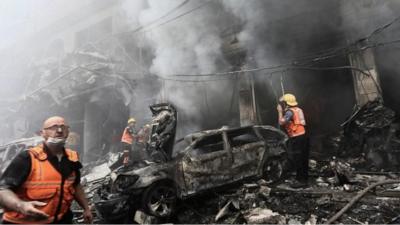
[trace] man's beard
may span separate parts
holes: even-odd
[[[46,140],[46,144],[51,146],[60,147],[64,147],[66,142],[66,139],[64,138],[54,138],[50,137]]]

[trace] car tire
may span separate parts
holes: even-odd
[[[286,171],[287,160],[285,158],[275,157],[277,158],[266,159],[268,160],[264,163],[263,170],[263,179],[264,179],[269,183],[275,183],[282,179],[283,178]]]
[[[142,207],[145,212],[156,217],[163,218],[169,217],[175,213],[177,200],[177,195],[176,186],[172,182],[166,181],[160,181],[155,183],[154,183],[145,190],[142,199]]]

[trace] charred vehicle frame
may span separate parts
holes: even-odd
[[[137,209],[142,210],[151,215],[158,217],[168,217],[174,214],[178,199],[185,199],[203,192],[209,190],[249,178],[264,178],[270,182],[278,181],[283,175],[287,163],[286,148],[287,137],[282,131],[270,126],[248,126],[234,129],[224,128],[200,132],[189,135],[184,139],[189,143],[187,147],[168,162],[149,162],[146,166],[129,169],[120,168],[112,172],[107,178],[105,183],[97,192],[94,199],[96,209],[100,216],[107,220],[121,219],[123,217],[133,217],[132,213]]]

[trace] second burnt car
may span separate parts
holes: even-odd
[[[44,140],[41,136],[33,136],[35,137],[17,139],[7,144],[0,146],[0,175],[2,174],[14,158],[16,156],[22,151],[26,150],[39,144]]]
[[[132,217],[133,210],[140,209],[156,217],[169,217],[175,212],[178,199],[184,199],[206,191],[212,189],[253,177],[262,178],[270,182],[278,181],[283,173],[286,160],[286,147],[287,136],[279,130],[270,126],[249,126],[231,129],[224,127],[220,129],[204,131],[188,135],[185,139],[189,145],[167,162],[147,162],[146,166],[139,168],[132,168],[128,170],[121,168],[111,173],[108,179],[108,183],[98,190],[95,200],[95,208],[102,218],[112,220],[124,217]]]

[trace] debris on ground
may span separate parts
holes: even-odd
[[[348,120],[342,124],[343,129],[341,133],[336,135],[334,138],[340,137],[339,144],[334,152],[336,152],[338,157],[355,157],[363,156],[364,161],[359,162],[359,167],[365,170],[374,171],[384,170],[388,171],[397,169],[400,164],[400,125],[396,119],[396,114],[392,109],[385,107],[381,100],[374,100],[355,110]]]
[[[325,156],[313,157],[309,160],[310,170],[309,186],[305,188],[294,189],[289,186],[294,180],[293,173],[287,171],[286,180],[271,182],[263,178],[226,185],[221,188],[213,189],[200,195],[178,201],[174,216],[161,219],[140,210],[133,212],[128,209],[124,211],[132,220],[116,221],[125,223],[134,221],[141,224],[160,223],[186,223],[207,224],[211,223],[228,224],[264,223],[271,224],[303,224],[312,225],[326,223],[379,224],[396,223],[400,222],[400,175],[394,167],[399,157],[396,150],[400,150],[399,131],[393,111],[383,106],[381,102],[375,101],[367,104],[355,111],[349,119],[343,125],[343,131],[338,134],[331,143],[334,149]],[[111,177],[106,175],[110,172],[105,169],[107,163],[94,166],[85,177],[85,188],[88,195],[91,199],[103,184],[109,184]],[[102,218],[94,211],[96,218],[95,223],[106,223],[111,218]],[[117,199],[120,207],[128,207],[126,203],[128,199]],[[79,223],[79,215],[80,211],[74,211]],[[387,160],[388,164],[380,162]]]
[[[265,208],[256,208],[252,210],[248,213],[248,214],[244,216],[248,224],[286,224],[286,218],[282,216],[278,213],[272,211],[272,210]]]

